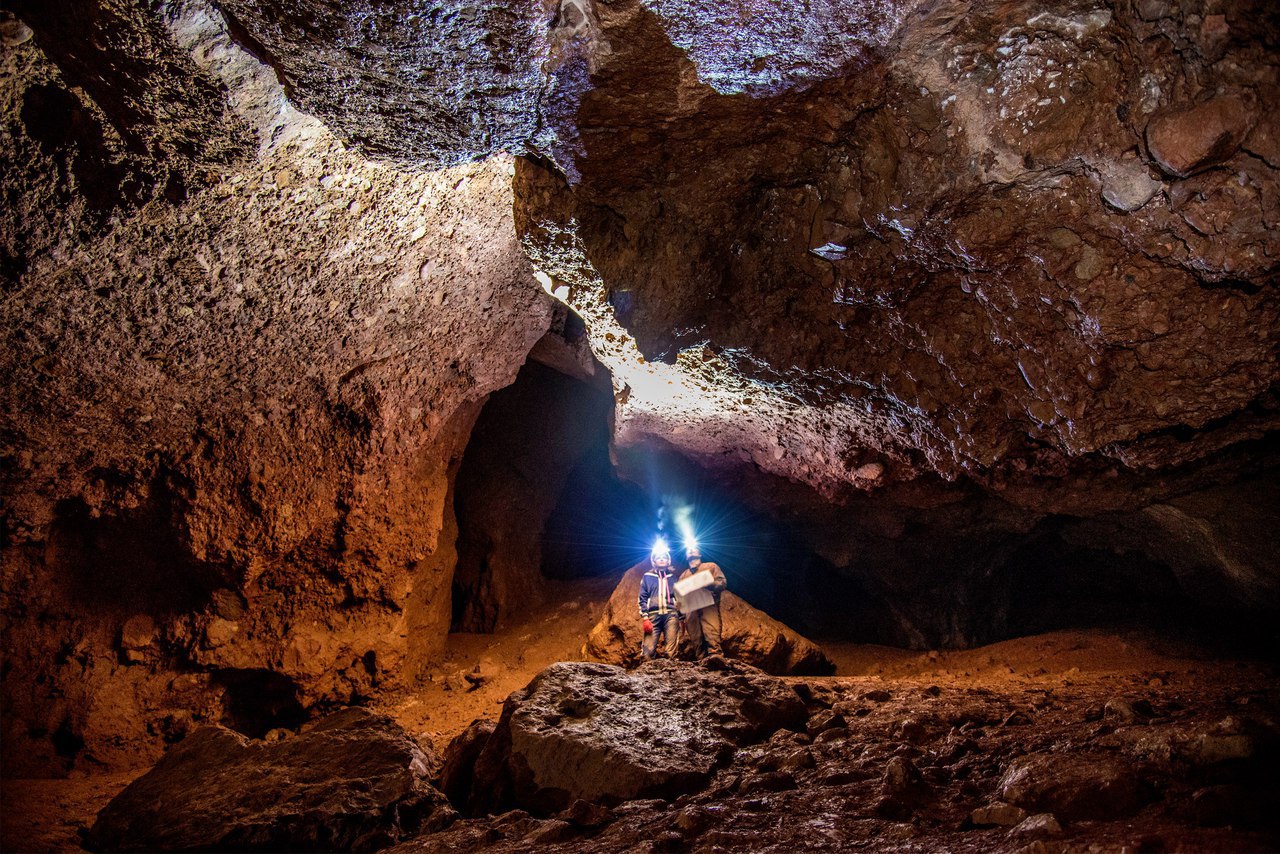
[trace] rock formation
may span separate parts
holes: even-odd
[[[168,71],[120,53],[123,68],[217,94],[220,124],[200,123],[183,93],[139,93],[146,106],[192,117],[192,139],[214,147],[216,126],[244,144],[230,152],[202,150],[182,199],[135,198],[103,183],[138,161],[119,117],[88,96],[84,81],[45,52],[52,32],[4,52],[4,159],[30,168],[5,171],[4,390],[4,610],[6,616],[5,739],[27,774],[64,768],[78,756],[109,765],[159,754],[161,732],[176,737],[195,719],[224,720],[222,709],[271,679],[294,705],[364,695],[413,671],[442,641],[450,619],[449,480],[485,395],[507,384],[553,317],[549,299],[533,283],[511,227],[510,158],[433,173],[365,159],[288,102],[272,73],[235,42],[214,9],[192,2],[148,25]],[[155,117],[146,156],[190,148],[170,121]],[[121,631],[149,619],[155,635],[143,646]],[[101,151],[85,146],[89,132],[102,136]],[[68,128],[64,101],[80,105]]]
[[[752,607],[730,590],[722,595],[721,608],[723,625],[722,646],[726,656],[773,674],[817,675],[834,672],[834,666],[818,646],[760,610]],[[584,647],[585,654],[592,659],[616,665],[633,666],[641,661],[642,626],[638,616],[638,592],[645,565],[641,564],[627,571],[611,596],[599,621],[590,634]]]
[[[565,662],[546,669],[525,689],[508,697],[498,724],[476,760],[467,806],[473,814],[517,807],[544,814],[566,809],[576,800],[605,804],[640,798],[670,798],[699,789],[735,747],[762,740],[780,728],[801,726],[805,708],[791,687],[752,668],[723,662],[717,670],[672,661],[655,661],[631,672],[606,664]]]
[[[101,812],[86,841],[91,851],[212,850],[265,851],[299,850],[370,851],[385,847],[405,837],[444,828],[457,816],[441,793],[429,785],[429,760],[403,730],[387,718],[352,708],[320,720],[309,731],[274,744],[255,742],[222,727],[202,727],[169,751],[155,767],[131,784]]]

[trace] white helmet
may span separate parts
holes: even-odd
[[[653,547],[650,554],[650,561],[655,567],[662,566],[670,566],[671,558],[669,549],[665,540],[659,537]]]

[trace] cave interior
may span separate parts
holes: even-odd
[[[427,850],[558,844],[589,850],[769,849],[800,827],[752,823],[774,808],[837,827],[821,845],[1017,851],[1032,841],[1150,850],[1266,850],[1279,843],[1280,787],[1260,770],[1280,756],[1280,346],[1280,14],[1267,0],[820,1],[799,14],[776,1],[565,0],[516,7],[440,2],[9,0],[0,10],[2,392],[0,396],[0,725],[6,849]],[[368,739],[366,754],[417,769],[396,807],[247,819],[201,789],[200,831],[120,818],[166,763],[246,760],[257,749],[288,757],[328,738]],[[582,758],[576,783],[548,784],[563,768],[514,742],[521,707],[560,684],[548,721],[587,720],[563,756],[621,737],[598,685],[658,679],[687,707],[752,694],[697,770],[618,790],[619,769]],[[726,576],[724,661],[642,664],[634,593],[656,537],[669,539],[681,567],[687,531]],[[978,696],[1004,703],[997,722],[958,709]],[[1113,770],[1116,755],[1150,773],[1150,785]],[[49,793],[74,805],[66,816],[39,805]],[[1064,756],[1059,788],[1043,780]]]

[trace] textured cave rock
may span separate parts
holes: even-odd
[[[51,7],[29,10],[35,37],[3,52],[3,160],[24,165],[0,175],[4,191],[3,414],[5,717],[6,773],[55,773],[80,760],[109,766],[146,760],[199,720],[223,720],[246,682],[219,674],[264,674],[305,709],[320,699],[348,701],[412,674],[443,642],[450,617],[449,481],[486,394],[510,383],[531,347],[548,329],[553,314],[516,242],[511,216],[510,158],[433,172],[368,160],[288,102],[271,71],[232,41],[218,12],[198,2],[160,9],[107,4],[74,16]],[[164,174],[199,172],[185,194],[129,193],[105,185],[131,169],[164,187]],[[121,647],[122,628],[152,619],[154,641]]]
[[[447,167],[505,150],[520,150],[538,129],[538,102],[545,86],[544,64],[552,60],[553,43],[570,36],[582,17],[572,18],[578,4],[567,2],[565,12],[546,2],[486,5],[453,2],[401,3],[248,2],[225,0],[219,5],[233,16],[239,34],[271,65],[298,106],[322,118],[339,136],[370,154]]]
[[[869,47],[869,58],[793,90],[746,94],[717,85],[718,73],[666,41],[674,25],[660,5],[616,4],[600,9],[600,49],[575,116],[582,140],[569,181],[531,162],[520,165],[517,194],[521,232],[539,268],[569,286],[568,300],[586,316],[608,367],[635,352],[671,361],[695,394],[705,386],[716,422],[680,436],[679,418],[643,401],[619,411],[619,442],[657,435],[702,458],[729,444],[762,468],[837,493],[936,472],[950,479],[966,472],[996,487],[1027,473],[1057,477],[1111,460],[1148,469],[1191,460],[1274,427],[1276,174],[1248,145],[1254,130],[1273,121],[1275,11],[1238,3],[1212,22],[1225,36],[1206,45],[1202,15],[1170,5],[1149,22],[1134,10],[1017,3],[962,15],[953,6],[921,7],[896,19],[894,38]],[[1163,175],[1143,138],[1185,148],[1187,178]],[[1173,427],[1192,434],[1170,443]]]
[[[101,811],[86,840],[90,851],[218,850],[237,851],[284,851],[293,850],[370,851],[386,847],[405,837],[440,829],[457,817],[443,795],[428,784],[430,760],[408,735],[390,719],[353,708],[320,720],[309,731],[275,744],[252,741],[221,727],[203,727],[170,751],[155,767],[129,785]]]
[[[591,358],[578,324],[570,332],[586,359],[574,358],[573,344],[554,332],[540,340],[512,385],[493,394],[475,423],[456,479],[454,505],[459,527],[457,564],[453,579],[454,631],[487,631],[546,602],[544,578],[574,578],[604,573],[616,567],[618,547],[599,547],[628,527],[625,520],[652,525],[652,513],[636,489],[625,488],[613,473],[609,461],[610,421],[613,397],[607,373]],[[630,558],[634,543],[625,552]]]
[[[472,813],[493,812],[516,806],[542,813],[562,810],[579,798],[596,803],[655,797],[669,798],[699,788],[735,747],[760,741],[781,727],[802,727],[806,708],[791,687],[750,667],[718,659],[717,669],[669,661],[654,661],[633,672],[607,664],[562,662],[545,669],[525,689],[508,697],[500,720],[476,761],[468,807]]]
[[[891,612],[887,633],[910,645],[963,645],[1026,624],[1008,577],[1043,564],[1026,547],[1037,540],[1054,562],[1089,540],[1103,561],[1155,574],[1132,582],[1158,598],[1170,565],[1185,596],[1211,591],[1214,606],[1265,613],[1274,608],[1275,504],[1252,499],[1275,482],[1276,334],[1277,178],[1273,162],[1276,14],[1260,3],[1217,9],[1181,4],[943,6],[886,8],[887,38],[865,37],[860,54],[837,69],[812,63],[798,78],[786,63],[811,47],[800,37],[785,51],[769,51],[760,27],[728,23],[691,36],[686,15],[657,3],[598,6],[599,31],[572,119],[581,139],[571,163],[521,160],[517,172],[517,224],[535,265],[587,321],[595,351],[620,386],[615,438],[622,456],[674,451],[716,470],[757,508],[793,523],[804,542]],[[1181,523],[1170,507],[1183,498],[1205,512]],[[1252,525],[1225,522],[1236,504],[1249,507]],[[759,44],[753,62],[734,50]]]

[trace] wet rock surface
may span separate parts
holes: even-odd
[[[750,606],[730,590],[722,594],[721,609],[723,623],[722,646],[725,656],[774,674],[821,674],[833,672],[834,667],[820,647],[761,611]],[[584,650],[587,657],[613,664],[633,666],[641,661],[642,626],[638,616],[638,592],[644,564],[627,571],[607,603],[603,615],[588,637]],[[681,649],[679,655],[689,657],[690,650]]]
[[[457,816],[443,795],[427,783],[431,759],[391,719],[353,708],[322,719],[305,732],[273,745],[253,740],[221,727],[202,727],[169,751],[154,768],[133,782],[101,811],[85,842],[94,851],[212,850],[269,851],[295,850],[372,851],[418,833],[443,829]]]
[[[719,659],[700,665],[657,660],[632,671],[601,663],[562,663],[551,666],[504,703],[503,714],[476,761],[467,806],[471,813],[517,807],[544,815],[566,809],[578,800],[607,804],[654,797],[672,798],[701,788],[736,747],[754,743],[781,728],[803,726],[804,706],[789,685],[752,668]]]

